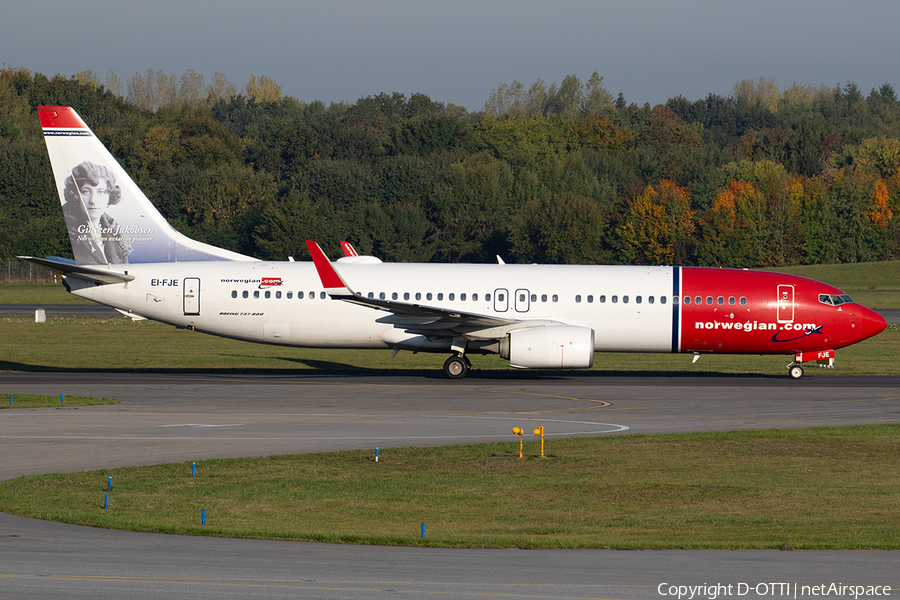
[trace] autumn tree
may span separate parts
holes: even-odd
[[[281,88],[272,78],[265,76],[259,76],[251,75],[241,94],[257,102],[276,102],[280,100],[281,96]]]
[[[623,255],[633,264],[666,265],[688,263],[690,258],[690,248],[694,231],[694,215],[689,190],[664,179],[658,186],[649,186],[633,201],[624,222],[616,231],[621,241]]]

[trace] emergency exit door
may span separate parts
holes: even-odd
[[[780,323],[788,323],[794,321],[794,285],[777,285],[777,298],[776,302],[777,308],[777,321]]]

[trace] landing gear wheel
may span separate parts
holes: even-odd
[[[443,370],[446,377],[452,379],[461,379],[465,377],[469,371],[470,365],[464,355],[455,355],[448,358],[443,365]]]
[[[789,375],[791,378],[796,380],[802,378],[804,372],[802,366],[798,365],[793,365],[789,367]]]

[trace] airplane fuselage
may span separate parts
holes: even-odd
[[[531,323],[542,320],[565,323],[594,330],[594,351],[789,354],[841,348],[872,335],[884,327],[879,315],[851,301],[838,301],[844,294],[832,286],[801,277],[771,272],[687,267],[664,267],[456,264],[340,264],[341,274],[353,282],[357,295],[452,311],[456,310]],[[72,280],[72,293],[138,316],[208,333],[249,341],[319,348],[400,348],[445,352],[449,343],[404,347],[404,317],[329,298],[312,262],[235,262],[152,263],[121,266],[115,270],[134,276],[133,282],[97,285]]]

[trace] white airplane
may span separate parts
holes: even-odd
[[[315,242],[307,242],[314,262],[264,261],[195,241],[173,230],[79,116],[70,107],[39,107],[38,111],[75,259],[22,257],[62,274],[68,292],[110,306],[133,319],[150,319],[206,333],[255,342],[314,348],[368,348],[447,353],[444,372],[449,378],[463,378],[470,369],[470,354],[497,353],[517,368],[566,369],[592,367],[595,352],[691,353],[695,359],[703,353],[792,355],[789,374],[796,379],[803,375],[802,362],[834,359],[834,350],[876,335],[887,326],[884,319],[832,286],[797,276],[744,270],[664,266],[652,267],[483,264],[398,264],[358,255],[349,244],[343,246],[345,255],[332,264]]]

